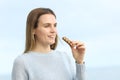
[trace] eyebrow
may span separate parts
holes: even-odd
[[[52,24],[50,23],[43,23],[43,25],[48,24]],[[57,25],[57,23],[55,23],[53,24]]]

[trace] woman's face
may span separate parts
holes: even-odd
[[[56,24],[57,25],[56,19],[54,15],[50,14],[45,14],[41,16],[40,17],[38,20],[38,25],[36,29],[34,29],[34,33],[36,38],[36,41],[40,43],[41,44],[46,45],[50,45],[55,43],[55,39],[57,34]]]

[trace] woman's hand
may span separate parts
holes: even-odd
[[[65,37],[63,37],[63,40],[68,43],[71,48],[73,55],[74,58],[78,64],[83,64],[84,60],[83,62],[84,59],[85,51],[85,46],[83,42],[77,41],[72,41]]]

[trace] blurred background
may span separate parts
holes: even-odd
[[[17,56],[22,54],[24,50],[25,39],[26,19],[29,12],[33,9],[39,7],[45,7],[50,8],[56,13],[57,17],[57,21],[58,25],[57,24],[58,33],[60,38],[58,48],[56,49],[70,51],[69,46],[60,39],[64,36],[66,36],[72,40],[79,40],[85,42],[86,46],[86,53],[85,58],[86,68],[87,80],[120,80],[120,50],[120,0],[0,0],[0,80],[11,80],[11,73],[14,60]]]

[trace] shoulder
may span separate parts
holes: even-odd
[[[19,65],[24,64],[24,62],[28,54],[22,54],[18,56],[17,56],[14,61],[14,64]]]

